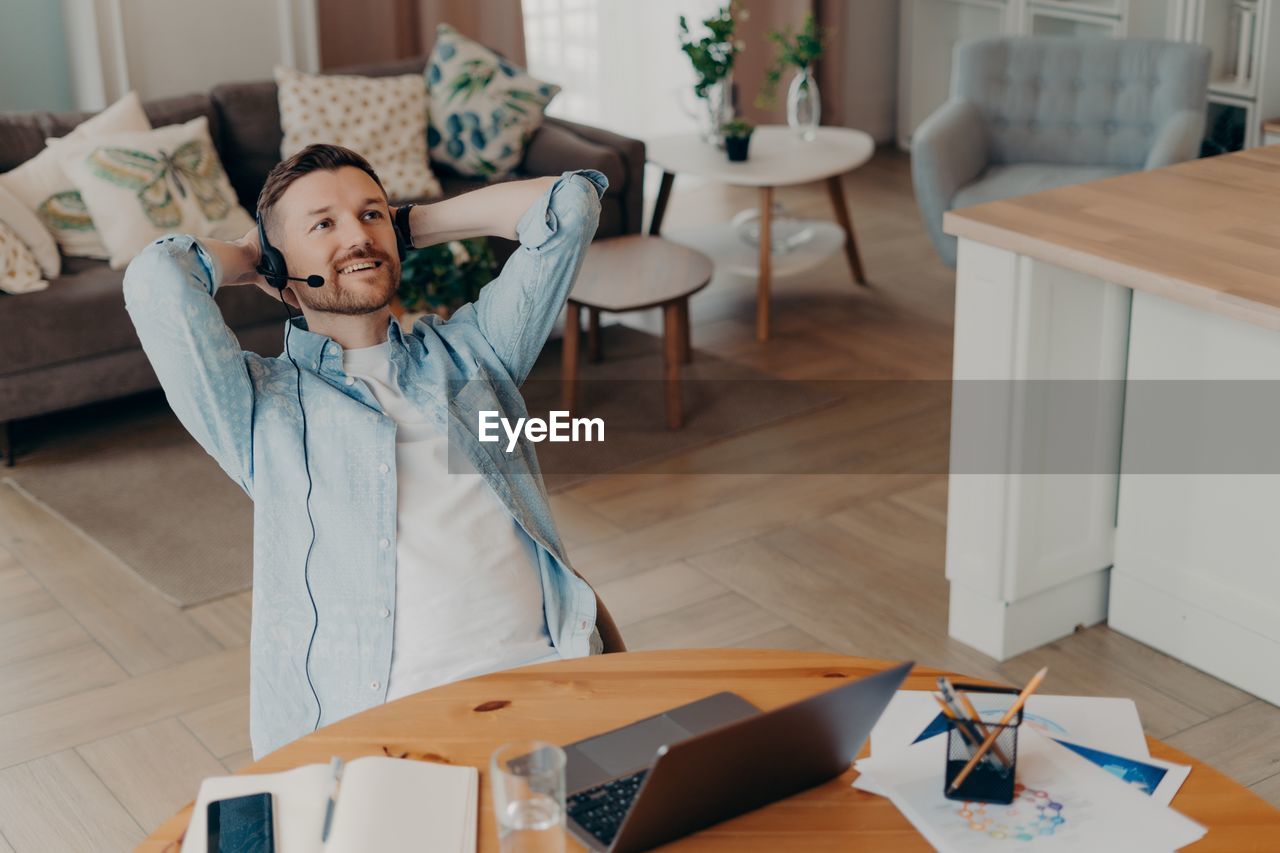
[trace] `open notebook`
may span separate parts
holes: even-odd
[[[342,774],[328,843],[320,841],[332,771],[328,764],[313,764],[278,773],[207,778],[202,782],[182,849],[184,853],[207,853],[207,806],[210,801],[270,791],[274,796],[277,853],[348,853],[414,851],[418,853],[474,853],[476,845],[478,794],[478,772],[475,768],[373,756],[347,761]]]

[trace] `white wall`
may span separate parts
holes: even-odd
[[[74,107],[68,64],[68,49],[63,27],[62,9],[59,3],[46,0],[0,0],[0,110],[68,110]]]
[[[313,71],[319,66],[314,0],[71,0],[62,0],[69,42],[75,46],[69,55],[72,86],[79,107],[97,110],[134,88],[144,100],[207,90],[218,83],[270,78],[276,63]]]

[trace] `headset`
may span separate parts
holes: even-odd
[[[313,730],[318,729],[322,714],[322,705],[308,670],[313,644],[318,628],[318,611],[309,580],[309,560],[316,538],[316,529],[310,505],[313,482],[310,470],[305,409],[302,402],[301,371],[289,348],[289,340],[293,316],[283,293],[287,281],[305,282],[311,288],[323,287],[326,282],[325,276],[311,275],[304,278],[289,275],[283,253],[271,244],[267,236],[263,218],[259,213],[256,220],[260,251],[260,261],[256,269],[273,288],[280,292],[280,301],[284,306],[287,318],[285,344],[285,353],[295,369],[297,394],[302,423],[302,448],[304,467],[308,482],[305,505],[310,528],[310,539],[304,560],[304,581],[313,612],[313,628],[308,642],[304,665],[304,672],[317,706],[317,714]],[[408,251],[413,248],[408,215],[414,204],[409,203],[398,208],[393,223],[396,237],[398,258],[402,262],[406,259]]]

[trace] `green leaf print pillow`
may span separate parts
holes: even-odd
[[[561,87],[538,80],[492,51],[443,24],[438,27],[435,45],[425,72],[430,101],[427,135],[431,161],[447,164],[461,175],[499,179],[507,176],[523,160],[525,145],[541,124],[544,109]]]

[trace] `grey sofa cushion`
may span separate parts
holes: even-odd
[[[283,138],[278,112],[277,87],[273,81],[251,82],[219,85],[209,93],[219,117],[221,135],[215,138],[225,169],[242,205],[252,213],[256,208],[257,196],[271,168],[280,161],[280,148]]]
[[[0,376],[140,347],[138,339],[124,306],[121,272],[110,269],[106,263],[84,258],[65,258],[63,272],[46,290],[17,296],[0,296],[4,333],[0,338]],[[283,331],[284,311],[280,304],[255,288],[242,286],[220,289],[216,299],[229,326],[234,329],[271,321],[278,317]]]
[[[160,99],[144,103],[143,108],[151,125],[155,128],[184,123],[200,116],[208,117],[210,124],[210,136],[216,143],[219,133],[217,114],[208,95],[203,93],[193,94]],[[42,114],[44,134],[48,137],[63,137],[77,126],[96,113],[74,111]]]
[[[1120,168],[1085,166],[1074,166],[1046,163],[1025,163],[990,167],[975,181],[962,188],[952,200],[952,208],[960,208],[995,200],[1010,198],[1043,190],[1112,177],[1132,170]]]
[[[0,172],[8,171],[38,155],[44,149],[46,134],[42,122],[44,114],[36,112],[0,113]]]

